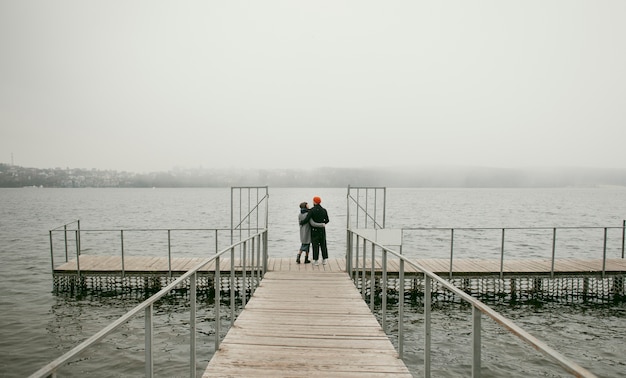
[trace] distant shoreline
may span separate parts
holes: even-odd
[[[141,173],[107,170],[67,168],[52,168],[48,169],[30,168],[4,164],[0,164],[0,187],[5,188],[36,187],[51,188],[78,188],[85,187],[108,188],[212,188],[239,186],[307,187],[324,187],[373,186],[405,188],[536,188],[597,187],[619,188],[626,187],[626,169],[584,168],[529,168],[525,169],[511,168],[470,167],[358,168],[319,168],[303,170],[289,169],[177,169],[165,172]]]

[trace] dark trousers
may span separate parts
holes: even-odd
[[[311,237],[313,253],[313,260],[318,260],[320,247],[322,252],[322,259],[328,259],[328,253],[326,239],[326,235],[325,228],[319,228],[311,227]]]

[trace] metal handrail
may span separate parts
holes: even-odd
[[[472,305],[472,348],[473,352],[472,361],[472,377],[480,377],[481,353],[481,314],[485,314],[502,326],[515,336],[543,354],[556,362],[566,371],[578,377],[596,377],[595,375],[542,342],[502,315],[487,305],[459,289],[451,283],[437,275],[420,264],[410,260],[401,254],[370,239],[352,230],[348,230],[348,245],[346,259],[352,260],[353,248],[358,256],[360,243],[363,243],[362,259],[363,263],[361,268],[347,261],[346,266],[355,266],[355,272],[349,272],[358,287],[359,269],[362,268],[361,285],[363,298],[365,298],[366,252],[367,244],[371,244],[371,283],[374,279],[376,249],[380,250],[382,254],[382,327],[386,332],[387,254],[391,254],[399,259],[399,279],[403,283],[404,275],[404,265],[408,264],[424,273],[424,376],[428,378],[431,374],[430,360],[431,326],[430,318],[432,281],[434,281]],[[404,315],[404,289],[399,291],[398,326],[398,349],[399,357],[403,359],[404,339],[403,319]],[[374,305],[374,292],[373,287],[370,291],[370,307],[373,312]],[[356,235],[356,241],[353,240]]]
[[[505,239],[505,230],[552,230],[552,241],[550,277],[554,278],[556,254],[556,242],[557,230],[583,230],[587,229],[594,230],[604,230],[603,239],[602,270],[601,272],[603,279],[606,275],[607,246],[608,234],[608,230],[614,229],[622,231],[621,246],[621,258],[624,258],[625,253],[626,225],[625,219],[622,226],[614,226],[610,227],[600,226],[580,226],[542,227],[457,227],[453,228],[433,227],[405,227],[401,228],[403,240],[405,231],[450,231],[449,276],[452,279],[453,272],[454,250],[454,240],[455,231],[468,231],[501,230],[500,259],[500,268],[499,275],[502,280],[504,275]]]
[[[231,324],[235,321],[235,265],[234,252],[236,247],[240,247],[246,252],[250,249],[251,261],[249,268],[251,272],[251,284],[256,288],[265,272],[262,267],[266,266],[267,255],[267,229],[259,232],[233,244],[201,262],[161,290],[134,308],[100,331],[69,351],[32,374],[30,378],[54,376],[57,370],[69,362],[73,358],[79,355],[143,311],[145,315],[145,367],[146,377],[153,377],[152,343],[153,339],[153,306],[155,302],[162,298],[184,281],[190,279],[190,296],[190,377],[195,377],[196,373],[195,359],[196,309],[196,276],[199,270],[214,260],[216,265],[215,278],[215,294],[216,328],[215,349],[218,349],[220,340],[219,336],[221,327],[220,320],[220,259],[228,254],[230,258]],[[245,307],[246,285],[246,272],[248,268],[245,257],[242,266],[242,273],[244,285],[242,285],[242,306]]]
[[[121,276],[124,277],[125,273],[125,252],[124,235],[129,233],[138,232],[167,232],[168,277],[172,277],[172,273],[171,269],[172,263],[171,246],[172,248],[172,232],[183,232],[187,231],[196,232],[215,232],[215,249],[216,254],[219,248],[218,243],[218,232],[231,232],[231,228],[134,228],[116,229],[112,228],[94,229],[90,229],[80,228],[80,220],[78,220],[49,230],[49,236],[51,263],[51,267],[53,274],[55,269],[54,254],[54,242],[53,234],[60,233],[64,234],[63,244],[65,249],[65,262],[69,262],[69,249],[70,245],[67,234],[74,234],[75,244],[75,252],[77,264],[77,276],[81,277],[80,262],[79,256],[82,254],[81,238],[81,234],[92,233],[118,233],[120,241],[121,267]],[[76,228],[67,228],[67,226],[74,223],[78,224]],[[255,228],[248,231],[258,232],[259,230]]]

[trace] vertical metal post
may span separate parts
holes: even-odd
[[[265,221],[264,228],[266,231],[269,227],[269,191],[267,185],[265,188]]]
[[[80,243],[78,242],[79,238],[79,230],[76,230],[75,232],[75,236],[77,241],[76,246],[76,257],[77,271],[77,275],[80,282],[81,275],[80,266]]]
[[[260,234],[257,239],[257,265],[258,263],[257,272],[257,277],[258,281],[257,282],[257,286],[259,285],[262,278],[261,273],[261,255],[262,239],[262,235]]]
[[[383,188],[383,228],[387,227],[386,226],[386,188],[387,187]]]
[[[625,256],[625,248],[626,230],[626,220],[623,220],[622,233],[622,250],[621,257],[624,258]]]
[[[382,328],[385,334],[387,330],[386,323],[386,316],[387,294],[387,251],[384,247],[382,250],[382,282],[381,286],[382,296],[382,302],[381,306],[382,312]]]
[[[250,250],[251,260],[250,264],[251,270],[250,278],[251,280],[251,296],[254,292],[256,287],[256,271],[255,266],[256,268],[255,261],[255,244],[256,238],[252,238],[251,241],[251,246]]]
[[[351,249],[352,235],[349,229],[347,229],[346,232],[346,248],[345,257],[346,271],[351,279],[353,279],[353,273],[351,267],[351,260],[352,256]]]
[[[145,377],[153,377],[153,356],[152,352],[153,344],[153,319],[152,321],[153,313],[153,306],[151,303],[145,310]]]
[[[368,226],[369,210],[368,206],[369,192],[369,188],[365,188],[365,208],[364,212],[365,216],[364,224],[365,222],[364,228],[367,228]],[[375,229],[375,225],[374,223],[374,227]]]
[[[351,246],[352,240],[352,236],[350,224],[350,184],[347,188],[346,203],[346,228],[347,232],[346,259],[346,269],[351,279],[354,279],[352,269],[351,271],[352,261],[352,251]],[[356,285],[356,280],[355,283]]]
[[[359,204],[360,198],[360,188],[357,188],[357,192],[356,197],[357,195],[356,208],[356,227],[358,230],[359,226],[359,216],[360,208]]]
[[[473,321],[472,334],[473,338],[472,345],[472,377],[480,377],[481,365],[481,311],[474,306],[472,306],[472,317]]]
[[[235,319],[235,296],[236,292],[235,281],[235,251],[234,247],[231,247],[231,251],[230,282],[230,294],[231,320],[231,324],[233,324]]]
[[[242,287],[242,308],[245,308],[246,304],[247,288],[247,281],[246,283],[247,278],[246,269],[247,269],[246,262],[246,257],[248,252],[247,247],[247,241],[244,241],[242,245],[243,246],[242,253]]]
[[[502,228],[501,250],[500,267],[500,279],[503,279],[504,258],[504,254],[505,238],[505,228]]]
[[[374,312],[375,296],[375,285],[376,287],[375,278],[375,245],[373,241],[371,244],[371,264],[370,295],[370,309],[372,313]]]
[[[624,258],[624,239],[626,239],[626,218],[622,223],[622,258]]]
[[[230,232],[230,242],[231,246],[233,244],[234,236],[234,229],[233,231],[234,223],[234,192],[235,188],[231,187],[231,208],[230,215],[231,213]]]
[[[243,224],[242,220],[243,202],[243,197],[242,192],[243,194],[243,190],[240,186],[239,191],[239,209],[238,226],[239,233],[238,237],[238,241],[241,241],[243,237]],[[240,248],[240,261],[241,259],[241,246]]]
[[[424,274],[424,378],[430,378],[431,374],[431,295],[432,287],[431,280],[430,276]]]
[[[268,266],[268,232],[266,228],[263,234],[263,262],[262,277],[267,272]]]
[[[124,231],[120,229],[121,252],[121,276],[122,278],[125,277],[125,260],[124,241]]]
[[[190,340],[190,377],[195,378],[196,374],[196,283],[197,273],[190,276]]]
[[[65,250],[65,262],[68,262],[69,255],[68,254],[68,248],[67,231],[67,225],[64,225],[64,232]]]
[[[219,230],[215,229],[215,253],[217,254],[219,251],[218,234],[218,231]]]
[[[360,259],[359,256],[360,248],[359,239],[359,235],[355,234],[352,235],[355,237],[355,242],[354,247],[355,251],[354,268],[354,277],[355,283],[358,287],[359,275],[359,270],[360,266],[359,263]]]
[[[554,278],[555,263],[556,245],[556,230],[557,232],[556,226],[553,230],[552,248],[551,267],[550,278]]]
[[[76,241],[78,245],[78,250],[80,255],[81,249],[81,241],[80,224],[80,220],[77,220],[77,232],[78,230]]]
[[[449,275],[449,279],[452,279],[453,273],[453,261],[454,241],[454,230],[455,229],[451,228],[450,245],[450,262]]]
[[[607,242],[607,227],[605,227],[604,230],[603,250],[602,272],[602,276],[603,280],[605,277],[606,270],[606,266]]]
[[[398,309],[398,350],[399,358],[403,360],[404,338],[404,280],[404,259],[405,258],[401,257],[399,263],[399,285],[400,285],[398,294],[399,298]]]
[[[214,295],[215,317],[215,351],[219,350],[220,338],[221,320],[220,315],[221,293],[221,285],[220,268],[220,264],[221,256],[218,256],[215,261],[215,285],[214,283],[215,291]]]
[[[51,260],[51,266],[52,274],[54,274],[54,260],[53,243],[52,230],[50,230],[49,233],[50,248]]]
[[[376,230],[377,226],[377,220],[378,222],[377,213],[377,207],[378,201],[377,194],[378,196],[378,191],[375,187],[374,192],[374,200],[373,211],[374,227]]]
[[[362,272],[361,276],[362,286],[362,294],[364,301],[366,298],[366,256],[367,242],[365,238],[363,238],[363,257]]]
[[[167,230],[168,242],[168,277],[172,277],[171,258],[171,230],[169,229]]]

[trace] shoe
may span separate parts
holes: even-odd
[[[304,263],[307,264],[312,262],[308,259],[305,259]]]
[[[300,255],[298,255],[296,259],[296,264],[300,264],[301,260],[300,262]]]
[[[314,260],[313,265],[317,265],[315,266],[319,265],[319,261],[318,260]]]
[[[323,259],[323,265],[326,265],[327,263],[327,259]]]

